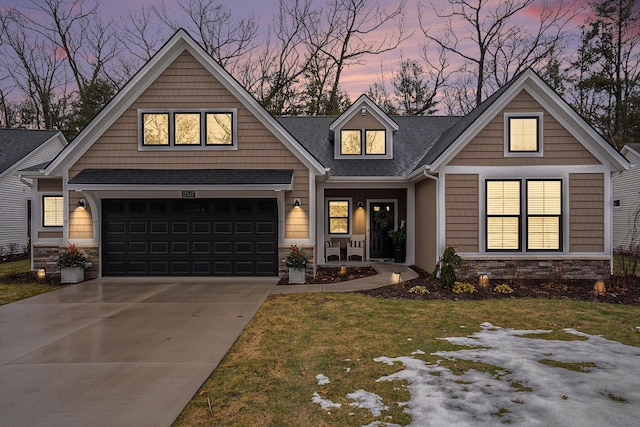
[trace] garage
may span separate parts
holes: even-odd
[[[103,199],[102,204],[102,276],[278,276],[278,225],[277,202],[275,198],[241,199]]]

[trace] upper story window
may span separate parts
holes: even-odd
[[[145,149],[186,148],[217,148],[235,149],[236,110],[229,110],[167,111],[139,111],[140,135],[140,146]]]
[[[363,129],[359,130],[343,129],[341,132],[341,137],[340,154],[345,156],[352,155],[362,155],[363,153],[366,155],[386,155],[386,130],[375,130]]]
[[[42,212],[43,226],[46,227],[63,227],[63,196],[59,195],[54,196],[43,196]]]
[[[505,113],[505,156],[542,156],[542,113]]]

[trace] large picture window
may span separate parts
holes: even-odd
[[[486,180],[486,251],[521,251],[523,246],[528,251],[557,251],[562,250],[562,180],[525,180],[526,192],[523,198],[522,180]],[[526,230],[524,237],[521,230]],[[526,215],[521,214],[524,208]]]
[[[209,110],[189,111],[140,111],[140,146],[147,149],[203,147],[212,148],[235,148],[235,110],[227,111],[213,111]]]
[[[43,196],[42,212],[43,224],[44,227],[63,227],[63,197],[58,195],[55,196]]]
[[[349,234],[350,212],[350,204],[349,200],[330,200],[328,203],[328,226],[330,234]]]

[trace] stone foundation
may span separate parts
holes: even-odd
[[[513,280],[529,278],[557,280],[585,279],[590,280],[610,278],[610,261],[606,259],[571,259],[549,260],[486,260],[464,259],[464,265],[458,273],[460,278],[473,283],[478,280],[480,273],[487,273],[491,280]]]
[[[60,273],[57,264],[59,255],[68,245],[34,245],[32,249],[33,265],[33,269],[36,270],[44,268],[48,274],[55,273]],[[98,278],[99,266],[99,255],[97,246],[80,246],[87,256],[88,261],[90,265],[85,271],[85,280]]]

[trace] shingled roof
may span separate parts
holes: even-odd
[[[256,184],[269,185],[286,185],[292,182],[293,170],[247,169],[215,169],[181,170],[117,169],[85,169],[71,179],[68,184],[129,185],[250,185]]]
[[[399,125],[399,130],[394,133],[393,140],[393,159],[360,158],[356,159],[334,159],[334,145],[330,140],[329,126],[335,120],[336,116],[298,116],[294,117],[277,117],[277,119],[296,139],[306,149],[326,168],[331,168],[331,176],[349,176],[372,177],[378,176],[401,177],[405,176],[414,170],[426,153],[433,148],[440,137],[450,128],[459,121],[461,117],[425,116],[393,116],[392,119]]]
[[[0,129],[0,175],[17,163],[58,133],[56,130],[38,130],[16,129]]]

